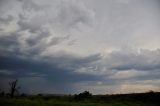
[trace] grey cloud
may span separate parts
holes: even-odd
[[[27,29],[32,32],[36,32],[37,30],[41,30],[42,27],[47,24],[54,24],[50,26],[53,28],[51,29],[58,30],[69,30],[73,28],[78,28],[79,26],[79,24],[90,25],[93,23],[94,17],[94,12],[86,7],[82,2],[74,1],[67,1],[55,2],[57,5],[55,6],[51,4],[50,3],[48,7],[46,4],[39,4],[30,0],[28,1],[23,1],[23,13],[30,11],[33,9],[36,11],[33,11],[29,14],[20,14],[19,16],[20,20],[18,21],[18,25],[20,26],[22,30],[27,30]],[[38,10],[41,12],[36,12]],[[29,16],[30,18],[30,19],[28,18]],[[45,8],[42,8],[43,7]]]
[[[68,43],[69,46],[71,46],[75,44],[77,40],[75,38],[74,40],[70,40]]]
[[[21,46],[20,45],[19,50],[28,54],[40,54],[48,48],[52,46],[57,45],[66,41],[66,44],[68,41],[68,44],[73,45],[73,41],[76,42],[70,37],[72,36],[66,36],[70,30],[71,29],[76,27],[80,23],[87,25],[91,24],[93,20],[94,16],[92,11],[86,8],[84,4],[80,2],[70,1],[62,1],[61,3],[55,2],[58,6],[53,7],[52,9],[52,6],[46,6],[46,4],[39,4],[35,2],[28,0],[30,1],[22,1],[21,0],[22,4],[23,11],[17,14],[18,18],[17,24],[19,27],[18,32],[14,32],[16,33],[20,33],[22,37],[18,37],[17,43],[18,42],[20,42]],[[27,31],[28,35],[24,35]],[[18,40],[22,40],[23,41],[18,41]],[[52,30],[53,32],[50,31]]]
[[[160,54],[160,50],[158,49],[153,51],[147,50],[141,50],[139,53],[135,51],[136,52],[131,53],[123,51],[116,52],[112,52],[109,56],[108,60],[106,60],[109,66],[109,69],[120,70],[128,70],[132,69],[139,70],[153,70],[151,71],[158,69],[160,69],[160,60],[159,62]]]
[[[0,70],[0,75],[12,75],[16,72],[13,71],[5,70]]]
[[[29,58],[30,57],[26,58],[17,57],[16,55],[0,56],[0,69],[3,70],[10,70],[11,73],[13,69],[13,71],[17,73],[9,76],[11,77],[9,78],[21,78],[19,79],[26,77],[26,78],[35,77],[39,77],[45,79],[49,84],[54,83],[55,86],[53,88],[55,89],[60,88],[66,84],[67,84],[66,87],[68,87],[77,82],[95,80],[100,80],[101,78],[91,75],[81,75],[73,72],[78,68],[83,67],[92,63],[93,62],[98,60],[99,59],[99,55],[95,55],[84,57],[73,56],[65,53],[64,53],[60,55],[59,56],[55,54],[55,56],[51,57],[42,57],[44,58],[39,57],[38,59],[34,59],[33,56]],[[51,85],[46,85],[49,86]]]
[[[31,19],[29,20],[23,17],[24,16],[20,14],[19,17],[20,17],[18,22],[17,23],[20,27],[22,31],[24,30],[28,30],[32,33],[34,33],[40,30],[41,30],[43,23],[41,20],[41,18],[35,17],[37,18],[33,18],[31,21]]]
[[[10,33],[6,33],[2,34],[4,33],[0,34],[0,48],[1,54],[0,52],[1,56],[3,53],[4,55],[13,53],[14,54],[15,53],[16,55],[19,51],[20,47],[20,43],[18,39],[20,35],[19,34],[18,32],[12,32]]]
[[[20,54],[25,56],[26,55],[32,56],[33,55],[38,55],[45,51],[47,48],[52,46],[60,44],[66,41],[68,42],[70,40],[70,36],[59,36],[57,37],[51,36],[47,29],[43,31],[43,30],[36,33],[37,34],[29,33],[27,34],[29,35],[23,35],[22,32],[18,31],[11,32],[5,33],[0,34],[0,49],[1,53],[0,54],[12,54],[12,55],[16,54]]]
[[[31,0],[26,0],[28,1],[24,0],[20,0],[18,1],[22,2],[22,8],[25,10],[32,11],[32,10],[36,11],[40,11],[46,8],[48,8],[48,5],[39,5],[35,3],[35,2]]]
[[[9,33],[12,35],[7,36],[9,35],[5,36],[7,35],[3,36],[0,36],[0,40],[1,46],[8,47],[12,45],[18,45],[17,39],[18,41],[16,33]]]
[[[52,45],[56,45],[64,41],[69,39],[70,37],[68,34],[67,36],[61,37],[53,37],[51,40],[50,44]]]
[[[27,75],[25,76],[30,77],[40,77],[43,78],[48,76],[46,74],[42,74],[37,72],[29,72],[25,74]]]
[[[46,42],[44,40],[50,36],[50,32],[47,30],[43,30],[36,33],[37,34],[29,33],[31,36],[26,39],[26,43],[30,46],[33,47],[31,46],[35,46],[42,43],[43,42],[43,44],[41,45],[46,46],[45,44]],[[58,44],[58,43],[57,42],[57,44]]]
[[[58,13],[57,20],[59,20],[60,24],[61,24],[66,27],[72,27],[70,28],[78,27],[76,26],[80,23],[84,24],[88,24],[88,25],[92,24],[94,18],[94,14],[93,11],[90,10],[86,8],[84,4],[74,1],[76,2],[72,2],[66,1],[68,2],[62,2],[62,5],[61,3],[59,11]]]
[[[2,7],[8,2],[10,1],[8,0],[0,0],[0,5],[0,9],[4,9],[2,8],[1,7]]]
[[[40,54],[42,53],[50,47],[52,47],[63,43],[64,42],[69,42],[67,41],[71,38],[68,36],[51,37],[47,36],[49,35],[48,32],[40,32],[42,33],[38,34],[39,35],[35,37],[31,37],[27,39],[26,38],[26,43],[30,46],[29,49],[29,51],[28,51],[31,55],[34,54]]]
[[[49,9],[47,7],[45,8],[38,9],[39,13],[36,12],[37,10],[31,12],[30,14],[26,13],[27,12],[32,10],[30,10],[26,9],[30,7],[30,9],[34,8],[38,6],[46,6],[44,5],[36,4],[36,2],[31,1],[27,1],[27,3],[26,3],[23,1],[22,3],[24,8],[23,9],[23,13],[19,13],[19,19],[17,23],[19,26],[19,31],[23,32],[24,31],[29,31],[30,36],[26,37],[25,41],[28,46],[23,45],[29,49],[30,51],[39,53],[45,50],[51,46],[56,45],[65,41],[67,41],[69,45],[73,44],[73,40],[75,43],[75,40],[66,35],[64,36],[63,34],[66,33],[70,32],[70,29],[77,27],[78,24],[80,23],[88,25],[91,23],[92,23],[94,17],[93,12],[87,9],[84,4],[80,2],[68,1],[62,1],[62,3],[58,4],[57,2],[56,10],[54,10],[50,6]],[[50,32],[51,29],[54,33],[54,34]],[[38,5],[36,6],[34,7],[34,5]],[[63,33],[61,34],[61,32],[65,32]],[[30,46],[32,46],[32,47],[28,47]],[[57,35],[59,36],[54,36]]]
[[[0,17],[0,24],[6,24],[4,25],[9,24],[9,21],[10,23],[13,19],[13,16],[9,15],[6,17]]]
[[[124,80],[138,80],[155,79],[159,79],[159,75],[160,75],[159,71],[160,67],[160,60],[159,62],[160,55],[160,51],[159,49],[151,51],[152,50],[140,50],[139,52],[135,50],[126,50],[122,49],[124,50],[114,51],[113,51],[105,56],[107,57],[102,57],[97,61],[93,62],[93,63],[83,67],[78,68],[75,72],[81,74],[94,75],[105,78],[106,80],[110,80],[114,82],[117,78],[120,82],[121,79],[122,83]],[[115,80],[113,80],[114,78]]]

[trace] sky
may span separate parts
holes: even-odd
[[[87,90],[94,94],[107,94],[126,93],[145,92],[151,90],[156,91],[160,91],[160,20],[160,0],[0,0],[0,79],[0,89],[7,92],[9,88],[9,82],[18,79],[21,87],[20,92],[23,92],[31,94],[43,93],[62,94],[70,94],[79,93]]]

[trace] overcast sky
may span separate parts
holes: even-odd
[[[122,93],[137,92],[145,92],[151,90],[160,91],[160,13],[160,0],[0,0],[0,78],[0,89],[8,91],[8,82],[9,82],[15,79],[19,79],[19,84],[21,87],[21,92],[32,93],[61,93],[72,94],[81,92],[87,90],[94,94]]]

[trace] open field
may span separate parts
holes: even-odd
[[[95,95],[88,97],[80,97],[68,95],[64,96],[43,96],[42,95],[36,96],[14,97],[16,98],[14,98],[4,97],[0,99],[0,106],[160,106],[160,93],[155,93],[152,92],[148,93],[130,94],[111,95]]]

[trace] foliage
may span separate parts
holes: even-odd
[[[74,96],[75,99],[78,100],[83,100],[87,98],[91,98],[92,96],[92,95],[89,91],[85,91],[79,94]]]
[[[60,95],[62,96],[52,95],[29,96],[25,96],[21,97],[22,96],[12,98],[8,97],[1,97],[0,100],[0,106],[160,106],[160,93],[152,92],[136,94],[127,94],[111,95],[90,95],[91,94],[88,92],[83,92],[77,95],[83,95],[83,96],[85,99],[78,100],[74,97],[76,96],[66,95]],[[89,98],[89,95],[91,96]]]

